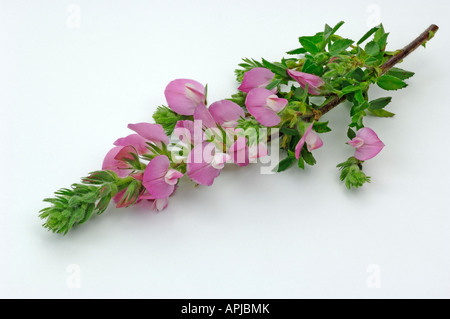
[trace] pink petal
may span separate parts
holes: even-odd
[[[238,125],[238,121],[241,117],[245,117],[245,113],[243,109],[237,104],[231,101],[227,100],[222,100],[214,103],[209,107],[209,111],[215,121],[225,128],[233,128]]]
[[[210,164],[214,156],[211,152],[214,150],[214,145],[211,143],[206,142],[197,145],[193,148],[189,155],[187,163],[187,174],[192,180],[201,185],[205,185],[209,186],[212,185],[215,178],[220,175],[221,170],[215,168]],[[203,154],[205,150],[205,154]]]
[[[287,69],[287,73],[295,80],[305,89],[307,83],[308,85],[308,93],[315,95],[319,95],[320,93],[319,89],[325,82],[319,77],[315,75],[311,74]]]
[[[384,147],[384,143],[380,140],[375,132],[371,128],[364,127],[357,132],[356,136],[353,140],[348,143],[356,148],[355,153],[355,157],[359,160],[364,161],[368,160],[376,156]],[[360,142],[363,141],[363,143]]]
[[[169,144],[169,139],[167,135],[166,135],[162,126],[158,124],[144,123],[138,123],[136,124],[130,124],[129,123],[128,128],[134,131],[141,136],[151,142],[156,143],[161,142],[165,144]]]
[[[173,133],[182,143],[196,145],[203,142],[205,139],[203,132],[202,127],[199,122],[196,122],[188,120],[181,120],[176,123]]]
[[[313,127],[313,123],[312,123],[305,132],[304,134],[299,141],[296,146],[295,151],[295,156],[298,160],[300,158],[300,154],[303,147],[306,141],[307,136],[311,133]]]
[[[170,196],[173,192],[175,186],[167,184],[164,178],[170,166],[170,161],[167,156],[163,155],[159,155],[152,159],[145,169],[144,173],[143,184],[149,193],[156,198],[164,198]]]
[[[310,132],[306,137],[305,142],[306,142],[308,151],[311,151],[319,148],[323,146],[323,142],[319,136],[315,133],[314,132]]]
[[[126,137],[122,138],[120,138],[114,142],[114,145],[119,146],[127,146],[131,145],[132,146],[137,150],[140,155],[147,154],[151,152],[147,147],[147,140],[141,136],[137,134],[131,134]]]
[[[284,109],[288,102],[286,99],[280,98],[276,95],[272,95],[267,98],[266,105],[272,110],[276,113],[278,113]]]
[[[106,155],[103,162],[102,169],[103,170],[110,170],[114,172],[120,177],[125,177],[132,171],[128,169],[123,169],[126,167],[123,162],[119,161],[115,159],[116,155],[124,148],[121,146],[117,146],[113,148],[106,154]]]
[[[132,154],[136,154],[137,153],[136,149],[132,146],[129,145],[129,146],[122,147],[122,148],[113,159],[123,162],[127,160],[135,160],[135,159]]]
[[[255,88],[248,93],[245,104],[250,114],[255,117],[256,120],[263,125],[269,127],[275,126],[279,124],[281,120],[275,111],[268,107],[267,103],[270,96],[273,102],[273,93],[267,89],[259,88]],[[282,103],[287,104],[287,100],[281,98],[280,101],[276,101],[273,103],[277,106]]]
[[[205,102],[205,87],[197,81],[186,79],[178,79],[173,81],[168,84],[165,90],[165,96],[169,107],[174,111],[179,114],[186,115],[193,115],[196,108],[199,104]]]
[[[169,169],[164,177],[165,182],[170,185],[174,185],[179,181],[177,180],[183,176],[183,174],[182,173],[174,169]]]
[[[255,88],[265,88],[269,84],[270,84],[275,76],[275,74],[268,69],[259,67],[260,68],[254,68],[249,71],[247,71],[244,75],[242,83],[238,89],[243,92],[247,93]],[[276,94],[276,87],[271,91]]]
[[[231,157],[232,158],[234,163],[241,167],[243,167],[249,164],[250,163],[249,156],[249,149],[247,145],[247,140],[245,137],[241,136],[237,138],[237,139],[231,146],[229,150]]]
[[[356,133],[356,137],[360,138],[364,140],[364,144],[373,144],[380,145],[384,146],[383,142],[381,141],[375,132],[371,129],[367,127],[363,127]]]
[[[200,103],[197,107],[193,115],[194,119],[194,121],[202,121],[202,126],[206,128],[213,128],[217,127],[216,123],[209,111],[203,103]]]
[[[168,198],[157,198],[159,199],[155,199],[152,204],[151,209],[159,212],[167,208],[168,204]]]

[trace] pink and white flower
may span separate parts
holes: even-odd
[[[348,142],[348,144],[355,148],[355,153],[354,157],[361,161],[365,161],[370,159],[376,156],[385,146],[383,142],[379,139],[376,133],[372,129],[365,127],[358,130],[355,138]]]
[[[126,137],[115,140],[114,145],[119,146],[133,146],[137,150],[139,155],[149,154],[153,152],[148,148],[147,143],[152,143],[161,148],[163,142],[166,146],[169,142],[169,137],[166,135],[162,126],[158,124],[144,123],[138,123],[136,124],[129,124],[128,128],[136,132],[138,134],[131,134]]]
[[[287,72],[292,78],[298,82],[303,89],[305,89],[308,84],[308,93],[314,95],[319,95],[320,93],[320,89],[324,84],[325,82],[319,77],[315,75],[311,74],[288,69]]]
[[[213,184],[214,179],[219,176],[226,162],[230,160],[230,155],[222,152],[212,143],[208,142],[204,142],[204,143],[196,145],[189,154],[187,164],[187,175],[195,182],[201,185],[205,185],[209,186]]]
[[[193,115],[196,109],[199,104],[205,104],[205,97],[206,91],[204,86],[200,83],[196,81],[188,79],[178,79],[170,82],[167,86],[164,93],[169,107],[175,112],[182,115]]]
[[[315,123],[312,123],[305,132],[298,143],[297,144],[295,148],[295,156],[298,160],[300,158],[300,154],[303,147],[305,143],[306,143],[308,151],[312,152],[311,151],[319,148],[323,146],[323,142],[320,138],[316,133],[312,132],[313,124]]]
[[[264,88],[271,83],[275,76],[273,72],[266,68],[258,67],[259,68],[254,68],[246,72],[244,75],[242,83],[238,89],[243,92],[248,93],[255,88]],[[272,93],[276,93],[276,88],[272,89]]]
[[[272,127],[278,125],[281,120],[277,113],[281,112],[284,109],[288,102],[285,98],[280,98],[275,94],[271,91],[263,88],[256,88],[251,90],[248,94],[246,98],[245,104],[250,114],[255,117],[256,120],[263,125],[268,127]]]
[[[143,184],[146,189],[153,198],[158,199],[166,198],[170,196],[174,191],[179,178],[180,178],[184,175],[180,172],[170,168],[170,161],[168,157],[164,155],[159,155],[152,159],[147,166],[144,172],[143,180]]]

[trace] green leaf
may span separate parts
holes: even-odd
[[[315,63],[308,59],[307,58],[302,68],[302,72],[316,75],[321,76],[323,72],[323,67],[319,65],[315,64]]]
[[[379,117],[386,118],[393,117],[395,114],[391,112],[389,112],[383,109],[369,109],[368,111],[373,115]]]
[[[350,77],[360,82],[364,81],[366,75],[365,75],[364,71],[360,68],[356,68],[350,75]]]
[[[347,135],[350,140],[351,140],[356,137],[356,134],[350,127],[347,132]]]
[[[301,152],[301,155],[305,162],[307,164],[311,166],[315,165],[316,163],[316,161],[312,153],[310,152],[304,147]]]
[[[365,82],[363,82],[356,85],[351,85],[344,87],[341,91],[343,95],[351,93],[356,91],[363,90],[367,88],[367,83]]]
[[[303,54],[307,52],[304,48],[300,48],[296,49],[286,52],[287,54],[292,55]]]
[[[398,90],[406,87],[408,85],[400,79],[396,77],[389,75],[383,75],[378,79],[377,83],[379,87],[385,90]]]
[[[393,76],[401,80],[403,80],[411,78],[415,73],[401,69],[402,68],[393,67],[385,74],[392,76]]]
[[[375,33],[374,37],[374,41],[379,45],[380,49],[380,50],[384,50],[386,46],[389,33],[386,33],[382,24],[380,24],[379,29]]]
[[[364,102],[360,104],[353,105],[350,112],[351,116],[353,116],[359,113],[364,111],[369,107],[369,103],[368,102]]]
[[[334,34],[335,34],[340,27],[344,24],[344,21],[339,21],[332,29],[327,23],[325,26],[324,34],[324,38],[325,42]]]
[[[300,156],[298,160],[298,167],[304,170],[305,168],[305,163],[303,158],[300,154]]]
[[[382,109],[390,103],[392,99],[392,97],[383,97],[378,99],[377,99],[370,102],[369,105],[370,103],[369,109],[372,110]]]
[[[281,127],[280,130],[280,132],[286,135],[294,136],[298,136],[300,135],[298,131],[297,130],[285,127]]]
[[[325,122],[314,122],[313,126],[313,130],[318,133],[326,133],[331,131],[331,127],[330,129],[328,126],[329,121]]]
[[[265,67],[272,71],[274,73],[283,77],[287,77],[287,73],[286,68],[280,65],[275,64],[267,61],[268,60],[262,59],[262,61]]]
[[[378,44],[376,42],[372,41],[365,46],[365,50],[368,55],[371,56],[375,56],[379,54],[380,52],[380,48]]]
[[[336,41],[329,47],[329,53],[332,55],[337,55],[348,48],[348,47],[354,43],[354,41],[349,39],[340,39]]]
[[[343,21],[338,22],[335,26],[334,26],[330,35],[330,36],[334,34],[336,32],[337,32],[340,27],[346,22]]]
[[[292,166],[296,159],[294,156],[289,156],[287,157],[281,161],[279,163],[276,169],[277,172],[282,172],[286,170]]]
[[[304,49],[314,55],[315,54],[319,53],[320,51],[316,44],[312,41],[311,37],[301,37],[300,36],[299,41]]]
[[[370,66],[378,64],[378,58],[374,57],[369,57],[369,58],[365,60],[365,64],[369,66]]]
[[[279,85],[282,81],[281,79],[278,79],[273,81],[268,85],[266,87],[267,90],[271,90]]]
[[[378,26],[374,27],[367,32],[357,43],[357,45],[359,45],[365,41],[366,40],[380,28],[381,27]]]

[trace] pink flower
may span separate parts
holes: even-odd
[[[245,103],[247,109],[252,116],[254,116],[257,121],[263,125],[269,127],[275,126],[279,124],[281,120],[277,114],[284,109],[288,102],[285,98],[280,98],[275,94],[271,91],[263,88],[255,88],[250,91],[247,96]]]
[[[257,88],[264,88],[271,83],[275,75],[275,74],[266,68],[258,67],[259,68],[254,68],[244,74],[243,80],[241,84],[238,89],[243,92],[247,93],[251,91],[252,89]],[[272,89],[272,93],[276,93],[276,88]]]
[[[348,144],[355,148],[355,158],[361,161],[365,161],[370,159],[376,156],[384,147],[384,143],[380,140],[375,132],[369,128],[365,127],[358,130],[355,138],[348,142]]]
[[[231,101],[227,100],[220,100],[210,105],[209,111],[215,121],[219,124],[224,128],[234,128],[238,125],[238,121],[241,117],[245,117],[245,113],[243,109],[237,104]]]
[[[132,152],[136,152],[132,146],[116,146],[109,151],[106,155],[103,162],[102,170],[109,170],[115,172],[120,178],[128,176],[132,171],[131,167],[125,160],[126,158],[130,159],[131,155],[128,153]]]
[[[124,138],[117,139],[114,143],[114,145],[119,146],[127,146],[131,145],[137,150],[140,155],[152,153],[149,149],[147,143],[152,143],[161,148],[161,143],[168,144],[169,140],[168,136],[166,135],[162,126],[158,124],[144,123],[138,123],[136,124],[129,124],[128,128],[136,132],[138,134],[131,134]]]
[[[236,140],[230,147],[228,151],[230,155],[231,158],[235,164],[241,167],[247,166],[250,162],[249,155],[249,149],[247,145],[247,140],[244,136],[239,136]]]
[[[155,198],[151,196],[147,191],[142,194],[139,197],[135,204],[136,205],[140,204],[139,205],[143,206],[147,203],[150,204],[150,209],[156,211],[161,211],[168,207],[168,198]],[[113,200],[116,204],[117,209],[118,208],[125,207],[128,205],[126,199],[123,204],[120,204],[126,191],[126,188],[118,193],[113,197]]]
[[[158,212],[163,210],[167,208],[168,204],[168,198],[155,198],[147,192],[139,196],[138,202],[142,201],[145,202],[145,201],[150,202],[150,209]]]
[[[205,185],[209,186],[213,184],[214,179],[219,176],[225,164],[231,157],[227,154],[223,153],[217,149],[213,143],[206,142],[196,145],[189,154],[187,164],[187,175],[195,182],[201,185]]]
[[[202,120],[202,126],[208,128],[216,128],[218,123],[224,128],[233,128],[238,125],[238,121],[241,117],[245,117],[245,113],[241,107],[235,103],[228,100],[221,100],[214,103],[208,108],[203,104],[198,105],[195,111],[193,116],[195,120]]]
[[[287,72],[290,76],[300,84],[303,89],[305,89],[306,85],[308,85],[308,93],[311,94],[315,95],[319,95],[320,93],[319,89],[325,82],[319,77],[315,75],[311,74],[288,69]]]
[[[164,93],[169,107],[174,111],[179,114],[186,115],[193,115],[195,110],[199,104],[205,103],[205,97],[206,91],[204,86],[198,82],[193,80],[185,79],[178,79],[169,83],[166,88]]]
[[[323,142],[318,135],[313,132],[312,131],[313,126],[313,122],[308,128],[298,143],[295,148],[295,156],[298,160],[300,158],[300,154],[303,147],[306,142],[307,146],[308,151],[311,151],[319,148],[323,146]]]
[[[183,175],[182,173],[176,170],[170,168],[170,161],[168,157],[164,155],[159,155],[152,159],[147,166],[144,172],[143,183],[144,187],[146,188],[150,195],[157,199],[166,198],[172,194],[178,181]]]

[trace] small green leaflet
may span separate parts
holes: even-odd
[[[370,104],[369,109],[371,110],[375,110],[382,109],[390,103],[392,99],[392,97],[384,97],[372,101],[368,104]]]
[[[387,111],[383,109],[369,109],[368,111],[373,115],[379,117],[387,118],[392,117],[396,114]]]
[[[278,80],[275,80],[268,84],[266,87],[267,90],[271,90],[279,85],[282,81],[281,79],[276,79]]]
[[[296,49],[286,52],[287,54],[291,55],[302,54],[308,52],[303,48],[300,48]]]
[[[351,140],[356,137],[356,134],[350,127],[347,132],[347,135],[350,140]]]
[[[314,55],[315,54],[319,53],[320,51],[316,44],[314,43],[312,39],[314,37],[301,37],[300,36],[299,41],[304,49]]]
[[[374,27],[365,34],[357,43],[357,45],[359,45],[365,41],[366,40],[380,28],[380,26],[375,26],[377,27]]]
[[[287,77],[287,73],[286,69],[283,66],[272,63],[264,59],[262,59],[264,66],[276,74],[281,76],[283,77]]]
[[[348,47],[354,43],[354,41],[349,39],[340,39],[336,41],[329,47],[329,51],[332,56],[337,55],[348,48]]]
[[[296,159],[292,154],[288,154],[290,155],[284,159],[283,160],[279,162],[278,166],[276,167],[276,171],[278,172],[282,172],[286,170],[290,167],[292,166]]]
[[[281,127],[280,130],[281,133],[292,136],[298,136],[300,135],[298,131],[297,130],[285,127]]]
[[[312,153],[310,152],[304,147],[301,152],[301,155],[303,159],[308,165],[312,166],[316,164],[316,161]]]
[[[314,131],[318,133],[326,133],[331,131],[331,127],[330,129],[328,126],[329,121],[325,121],[327,122],[314,122],[313,127]]]
[[[401,80],[403,80],[411,78],[415,73],[413,72],[407,71],[400,68],[393,67],[385,74],[393,76]]]
[[[396,77],[389,75],[383,75],[378,79],[377,83],[379,87],[385,90],[398,90],[406,87],[408,85],[400,79]]]
[[[365,46],[365,50],[368,55],[371,56],[375,56],[379,54],[380,52],[380,47],[376,42],[372,41]]]
[[[351,93],[357,91],[366,89],[368,84],[365,82],[363,82],[356,85],[350,85],[343,88],[341,92],[342,92],[343,95]]]
[[[328,25],[325,26],[324,38],[326,42],[327,41],[344,23],[344,21],[341,21],[337,23],[335,27],[331,29],[332,28]]]

